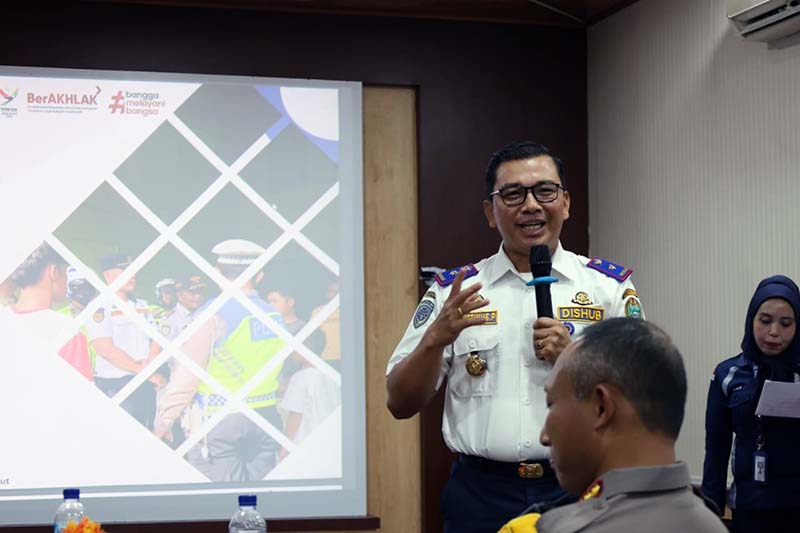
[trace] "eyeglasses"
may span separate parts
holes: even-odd
[[[528,187],[517,184],[512,184],[490,193],[489,197],[499,194],[504,204],[509,207],[513,207],[523,204],[526,200],[529,192],[531,192],[538,203],[550,203],[556,200],[558,196],[559,189],[567,191],[562,185],[552,181],[543,181]]]

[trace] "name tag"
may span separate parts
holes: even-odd
[[[603,320],[604,318],[605,309],[596,307],[558,307],[558,319],[562,321],[579,322],[598,322]]]
[[[498,325],[498,310],[488,310],[486,311],[476,311],[464,314],[463,318],[484,318],[485,322],[481,325]]]

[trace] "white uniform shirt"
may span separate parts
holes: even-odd
[[[191,317],[193,313],[182,305],[179,302],[167,315],[162,323],[161,332],[167,339],[172,340],[176,338],[191,322]]]
[[[552,366],[535,358],[533,343],[533,323],[537,317],[535,289],[525,284],[532,279],[531,273],[518,273],[501,246],[498,253],[477,263],[478,274],[465,280],[462,289],[480,281],[483,286],[479,293],[491,303],[475,312],[497,310],[497,324],[476,326],[464,329],[453,344],[444,349],[437,390],[446,375],[448,380],[442,429],[445,442],[453,452],[512,462],[549,457],[549,451],[538,442],[547,411],[544,386]],[[643,316],[638,298],[630,278],[622,282],[586,266],[590,259],[564,250],[560,243],[552,259],[552,276],[560,280],[550,286],[553,312],[577,337],[586,326],[602,319],[627,315]],[[423,298],[414,317],[425,316],[425,306],[433,308],[427,320],[412,320],[388,363],[387,374],[416,347],[428,326],[435,320],[452,288],[434,284]],[[473,377],[466,370],[465,361],[472,352],[477,352],[487,360],[487,371],[483,376]]]
[[[99,338],[110,337],[114,345],[124,351],[133,359],[138,361],[146,359],[150,352],[150,338],[115,305],[100,307],[87,322],[86,327],[88,339],[92,341]],[[99,378],[118,378],[131,375],[131,373],[117,367],[103,357],[98,353],[95,368],[95,375]],[[137,313],[155,328],[155,323],[151,310],[145,300],[140,299],[126,301],[125,305],[132,311]]]
[[[341,394],[340,387],[320,370],[314,367],[301,369],[292,375],[280,404],[280,408],[303,415],[302,420],[299,428],[293,439],[295,443],[299,443],[328,417],[341,403]]]

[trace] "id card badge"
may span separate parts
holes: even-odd
[[[754,464],[754,481],[760,483],[765,484],[767,481],[767,456],[766,452],[760,451],[756,451],[753,456]]]

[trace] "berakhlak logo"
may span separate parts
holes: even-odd
[[[111,96],[112,103],[108,106],[112,114],[115,114],[118,110],[121,114],[125,114],[125,97],[122,90],[119,90],[116,95]]]
[[[0,102],[0,106],[4,106],[8,104],[15,99],[18,94],[18,89],[16,89],[12,92],[10,94],[1,88],[0,89],[0,97],[4,101]]]

